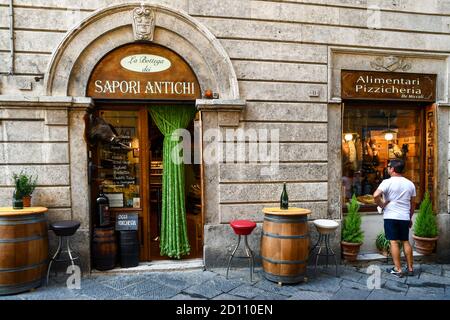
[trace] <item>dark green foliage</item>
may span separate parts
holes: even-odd
[[[32,194],[36,187],[37,183],[37,177],[33,178],[33,176],[31,175],[27,175],[22,172],[18,173],[20,174],[13,173],[13,178],[15,186],[15,195],[16,199],[19,199],[25,196],[28,196]]]
[[[358,211],[359,211],[360,206],[354,193],[351,200],[347,205],[348,213],[343,222],[342,236],[342,240],[346,242],[355,243],[362,243],[364,239],[364,234],[361,228],[361,217]]]
[[[430,238],[436,237],[438,234],[438,228],[436,218],[432,208],[432,204],[428,192],[426,192],[423,200],[420,206],[418,215],[415,221],[414,226],[414,234],[419,237]]]
[[[381,232],[377,235],[376,240],[376,246],[378,250],[383,251],[390,252],[390,242],[387,238],[386,240],[385,233],[383,232]]]

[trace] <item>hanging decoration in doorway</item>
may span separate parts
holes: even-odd
[[[182,255],[188,255],[190,252],[190,246],[188,238],[185,199],[185,180],[183,156],[182,153],[177,155],[172,151],[179,147],[180,139],[173,139],[172,135],[178,129],[185,129],[195,116],[195,107],[191,106],[170,106],[153,106],[149,107],[150,114],[156,125],[164,136],[163,147],[163,166],[162,189],[162,199],[160,253],[163,256],[167,256],[180,259]],[[179,159],[174,159],[175,156],[179,156]]]
[[[140,40],[153,41],[154,32],[155,24],[155,13],[151,8],[145,7],[141,3],[141,7],[136,7],[132,13],[133,29],[135,40]]]

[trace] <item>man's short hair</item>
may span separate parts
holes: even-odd
[[[402,173],[404,170],[405,166],[405,162],[403,160],[399,159],[392,159],[394,160],[390,160],[389,165],[391,167],[395,170],[393,171],[397,173]]]

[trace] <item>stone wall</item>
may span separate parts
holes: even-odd
[[[32,196],[32,206],[44,206],[48,208],[48,222],[75,219],[81,222],[73,248],[81,253],[84,267],[88,269],[90,257],[89,250],[89,241],[90,237],[89,228],[90,221],[86,208],[77,209],[88,204],[87,199],[80,200],[78,196],[78,188],[87,188],[86,181],[87,156],[85,148],[76,148],[75,143],[83,139],[84,122],[74,118],[74,114],[84,114],[86,109],[90,104],[90,98],[82,103],[74,103],[69,100],[50,97],[42,97],[33,101],[4,100],[0,101],[0,206],[11,206],[14,183],[12,177],[13,173],[23,172],[37,177],[37,187]],[[54,236],[50,231],[49,235],[51,252],[55,251],[57,243]],[[74,135],[79,136],[70,139]]]
[[[347,65],[370,70],[369,60],[377,56],[402,55],[420,72],[435,70],[439,74],[438,95],[441,102],[448,102],[447,54],[450,50],[450,1],[378,0],[302,0],[295,1],[239,0],[226,1],[211,0],[152,0],[143,2],[149,4],[161,4],[185,12],[207,27],[219,41],[230,58],[239,83],[240,98],[247,101],[241,114],[238,129],[274,129],[279,131],[280,143],[280,160],[279,173],[272,176],[261,175],[261,164],[248,164],[248,150],[242,162],[228,163],[206,169],[208,184],[207,213],[205,231],[205,258],[207,265],[222,264],[227,254],[223,247],[231,248],[233,237],[227,222],[235,218],[249,218],[261,223],[263,219],[262,207],[278,205],[283,181],[288,182],[288,192],[291,205],[312,209],[311,218],[332,218],[340,221],[340,97],[339,82],[340,68]],[[86,187],[79,183],[84,162],[76,162],[70,150],[84,147],[82,143],[69,140],[67,133],[71,127],[79,136],[80,114],[65,112],[66,122],[55,125],[47,123],[40,109],[14,109],[15,115],[7,121],[9,109],[5,106],[0,117],[2,130],[9,140],[0,144],[0,170],[5,171],[25,166],[30,170],[58,173],[56,178],[40,181],[35,200],[41,199],[50,206],[55,215],[67,216],[87,211],[87,198],[76,199],[76,187]],[[8,77],[9,63],[9,33],[8,0],[0,0],[0,62],[0,95],[17,95],[38,96],[46,94],[41,77],[46,72],[52,54],[70,29],[98,9],[128,1],[95,0],[91,1],[71,0],[14,0],[15,28],[15,57],[16,75]],[[217,127],[217,115],[204,113],[204,128]],[[6,178],[2,178],[1,199],[10,199],[10,182]],[[40,159],[37,163],[23,163],[23,147]],[[23,123],[33,129],[31,134],[19,142]],[[375,28],[367,28],[368,18],[378,18],[381,24]],[[367,5],[378,5],[382,10],[368,11]],[[440,206],[440,214],[448,213],[448,204]],[[345,54],[336,53],[335,47],[349,51]],[[252,142],[246,142],[246,150],[250,149]],[[450,188],[444,187],[443,192],[449,194]],[[258,249],[256,232],[254,247]],[[23,122],[28,116],[32,121]]]

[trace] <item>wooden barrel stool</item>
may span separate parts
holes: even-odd
[[[318,240],[315,245],[311,248],[310,252],[310,256],[315,254],[315,274],[317,274],[317,268],[318,260],[320,256],[326,256],[326,267],[328,267],[328,258],[333,257],[335,262],[336,272],[336,277],[338,274],[338,267],[337,263],[336,256],[330,245],[329,240],[330,235],[340,226],[336,221],[328,219],[318,219],[313,221],[314,224],[318,232],[319,236]],[[322,248],[325,248],[326,252],[322,253]],[[314,253],[317,247],[319,247],[317,253]]]
[[[244,240],[246,256],[249,260],[250,268],[250,282],[252,282],[254,266],[254,257],[253,253],[248,244],[247,237],[253,230],[256,226],[255,222],[247,220],[237,220],[230,222],[230,226],[231,226],[235,234],[238,235],[238,241],[229,259],[226,275],[226,279],[228,279],[228,275],[232,260],[240,244],[241,239],[241,235],[244,236]]]
[[[79,255],[75,253],[70,247],[70,237],[74,235],[80,226],[80,222],[76,221],[68,220],[61,221],[57,221],[50,224],[50,228],[55,234],[58,238],[58,247],[56,251],[50,260],[47,272],[47,284],[48,286],[49,277],[52,264],[56,262],[70,262],[74,268],[75,266],[74,260],[79,260]],[[62,258],[61,257],[62,254],[67,254],[67,256]]]
[[[30,290],[39,286],[45,281],[45,275],[48,259],[48,236],[47,215],[46,217],[47,208],[43,207],[30,207],[17,210],[10,208],[0,208],[0,295],[14,294]]]
[[[264,275],[269,281],[277,282],[280,286],[284,283],[297,283],[306,280],[306,271],[308,258],[309,236],[308,232],[307,215],[311,213],[309,210],[292,207],[288,209],[272,208],[264,208],[263,211],[265,213],[261,241],[261,255]]]

